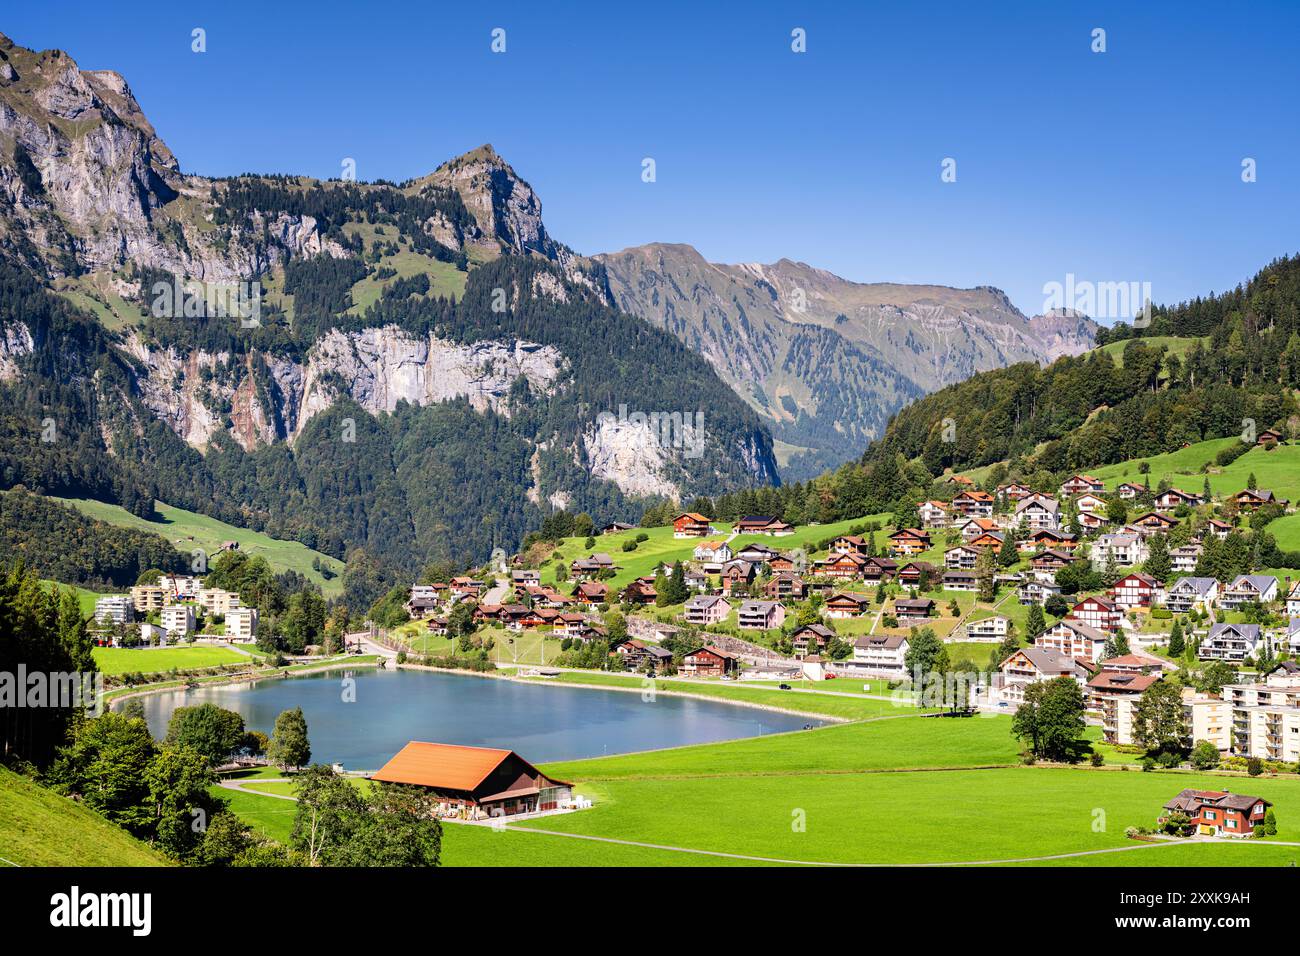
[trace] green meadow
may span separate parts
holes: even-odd
[[[90,499],[54,498],[94,518],[113,525],[160,534],[185,555],[195,548],[208,552],[209,561],[214,561],[222,544],[227,541],[237,541],[242,552],[263,556],[276,571],[294,570],[318,584],[327,598],[342,594],[343,563],[298,542],[275,539],[263,533],[234,526],[210,517],[170,506],[158,500],[156,508],[161,520],[150,521],[137,517],[119,506]],[[328,580],[312,567],[314,559],[333,573]]]
[[[174,670],[187,670],[231,664],[252,663],[253,659],[248,655],[232,648],[200,645],[191,647],[174,647],[139,649],[96,647],[92,652],[99,670],[106,675],[118,675],[128,673],[162,673]]]

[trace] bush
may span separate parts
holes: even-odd
[[[406,663],[407,659],[407,655],[405,650],[399,650],[396,656],[396,663],[400,665]]]
[[[1263,771],[1263,764],[1260,758],[1256,757],[1251,757],[1247,760],[1246,767],[1247,771],[1250,776],[1259,776]]]
[[[1177,753],[1166,751],[1161,753],[1157,756],[1156,761],[1161,768],[1172,769],[1178,767],[1181,762],[1181,758]]]
[[[1156,761],[1150,757],[1146,757],[1141,762],[1141,767],[1144,772],[1153,772],[1156,768]]]
[[[1090,762],[1093,767],[1100,767],[1104,765],[1105,761],[1104,755],[1099,752],[1094,751],[1090,756]]]
[[[1198,770],[1208,770],[1216,768],[1220,761],[1220,755],[1218,749],[1210,741],[1200,741],[1193,749],[1190,756],[1190,760],[1192,767]]]
[[[627,552],[636,551],[638,546],[636,540],[627,540],[622,546],[622,551]]]

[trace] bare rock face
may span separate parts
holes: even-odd
[[[616,483],[625,494],[673,496],[677,493],[674,483],[662,476],[668,457],[660,446],[654,431],[649,423],[617,420],[607,416],[592,425],[584,436],[584,444],[592,475]]]
[[[21,356],[29,354],[34,350],[34,342],[29,326],[20,322],[14,322],[0,329],[0,381],[8,382],[18,378],[19,369],[16,359]]]
[[[455,344],[431,335],[420,339],[391,326],[346,334],[333,329],[312,348],[303,377],[301,411],[291,432],[296,436],[312,415],[329,406],[336,397],[329,382],[340,380],[349,383],[349,397],[371,413],[392,412],[400,401],[424,405],[465,397],[476,410],[510,414],[505,401],[512,385],[522,376],[537,393],[550,393],[562,374],[565,361],[557,348],[524,342],[479,341],[470,345]]]
[[[1072,310],[1055,310],[1044,315],[1036,315],[1029,320],[1030,327],[1044,345],[1046,356],[1049,361],[1066,356],[1074,356],[1089,350],[1094,346],[1099,325],[1085,314]]]
[[[454,189],[477,224],[477,233],[468,237],[470,243],[495,254],[503,249],[519,253],[534,252],[553,259],[556,245],[547,234],[542,219],[540,201],[530,185],[522,180],[489,143],[446,162],[418,183]]]

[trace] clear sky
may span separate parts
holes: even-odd
[[[66,49],[83,68],[119,70],[185,170],[212,175],[252,171],[338,176],[344,157],[356,158],[358,178],[399,180],[425,173],[453,155],[490,141],[540,194],[551,234],[585,254],[656,241],[689,242],[714,262],[802,260],[854,280],[998,286],[1028,315],[1042,310],[1045,282],[1150,282],[1154,301],[1167,302],[1236,285],[1277,255],[1300,251],[1300,3],[943,3],[566,3],[318,2],[100,3],[10,2],[0,28],[22,46]],[[206,29],[207,53],[191,52],[191,30]],[[806,30],[806,53],[791,52],[793,29]],[[941,182],[943,159],[956,159],[956,182]],[[492,53],[492,29],[505,29],[506,52]],[[1242,183],[1242,160],[1257,163],[1257,182]],[[656,182],[641,181],[645,157],[656,160]],[[1106,52],[1092,52],[1094,28],[1105,29]]]

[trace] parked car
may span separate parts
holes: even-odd
[[[779,685],[779,689],[784,690],[789,690],[793,688],[787,683],[782,683]]]

